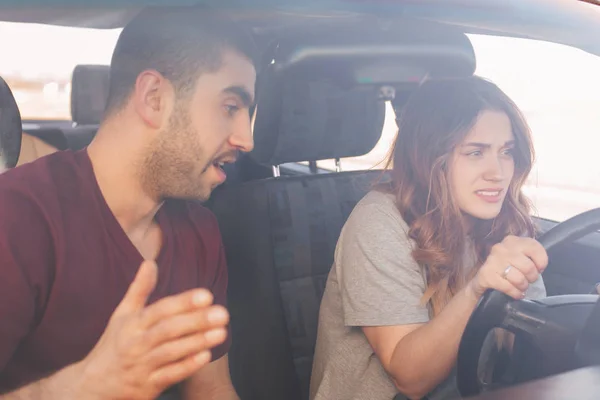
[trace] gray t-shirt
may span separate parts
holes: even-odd
[[[342,230],[335,252],[334,264],[329,275],[320,310],[318,333],[311,383],[310,400],[392,400],[397,393],[397,389],[387,374],[362,331],[361,326],[387,326],[426,323],[430,319],[428,307],[420,303],[426,287],[426,280],[420,268],[411,255],[415,243],[407,235],[408,227],[395,205],[394,196],[374,191],[366,195],[356,206]],[[432,400],[442,400],[458,398],[454,372],[427,397]],[[533,298],[545,297],[544,282],[540,279],[528,289],[528,297]],[[465,267],[472,268],[476,260],[466,252]]]

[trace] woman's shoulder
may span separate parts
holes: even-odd
[[[380,217],[381,218],[390,219],[408,229],[408,227],[401,214],[396,204],[395,195],[377,190],[373,190],[366,194],[357,204],[352,213],[352,217],[366,217],[367,219],[376,220]]]
[[[392,234],[399,238],[407,237],[409,228],[396,205],[395,195],[379,191],[373,190],[363,197],[356,205],[346,223],[344,230],[356,231],[374,235],[378,237],[387,236]]]
[[[412,254],[415,244],[409,235],[409,229],[396,205],[395,196],[380,192],[370,192],[357,204],[341,233],[336,249],[335,258],[335,269],[338,279],[345,280],[346,284],[355,285],[363,290],[370,285],[378,291],[384,286],[390,288],[397,294],[416,293],[415,305],[424,291],[424,278],[418,264],[414,259]],[[374,296],[371,292],[370,299]]]
[[[395,199],[395,197],[393,194],[377,190],[370,190],[357,204],[357,206],[377,205],[386,208],[397,210]]]

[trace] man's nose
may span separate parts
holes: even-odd
[[[253,150],[254,146],[253,134],[251,126],[249,120],[235,127],[235,131],[233,133],[230,137],[229,141],[231,146],[243,152],[249,152]]]

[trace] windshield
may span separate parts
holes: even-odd
[[[470,36],[478,61],[477,74],[492,80],[508,93],[524,112],[533,134],[536,159],[527,190],[538,209],[539,215],[555,220],[563,220],[580,212],[600,206],[600,165],[597,161],[597,153],[600,146],[600,95],[600,57],[566,46],[538,41],[496,37]]]
[[[522,109],[532,129],[537,161],[526,188],[527,193],[533,201],[538,216],[560,222],[578,213],[600,206],[600,164],[597,153],[600,143],[600,57],[566,46],[532,40],[478,35],[470,35],[477,59],[476,74],[496,82]],[[0,23],[0,36],[19,39],[0,42],[3,57],[0,63],[0,75],[5,78],[13,90],[24,120],[71,120],[70,107],[70,81],[73,68],[78,64],[108,64],[120,30],[103,30],[16,23]],[[381,167],[381,162],[388,153],[397,130],[392,109],[388,107],[387,118],[381,140],[374,150],[365,156],[342,160],[343,170],[356,170]],[[318,162],[320,167],[334,170],[334,162],[326,160]]]
[[[469,35],[475,51],[477,63],[475,74],[489,79],[494,82],[512,98],[523,112],[531,128],[536,155],[536,160],[525,189],[535,208],[535,215],[554,221],[562,221],[580,213],[600,206],[600,164],[597,160],[600,141],[600,57],[568,46],[534,40],[482,35]],[[381,166],[392,145],[397,129],[392,108],[388,106],[386,122],[381,140],[369,155],[343,161],[343,170],[362,169]],[[323,167],[333,170],[335,166],[333,160],[319,163]]]

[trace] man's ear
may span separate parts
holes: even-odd
[[[174,91],[170,82],[161,74],[154,70],[146,70],[139,74],[137,78],[132,98],[135,111],[144,122],[151,128],[158,129],[164,124],[170,114],[171,104],[174,97]]]

